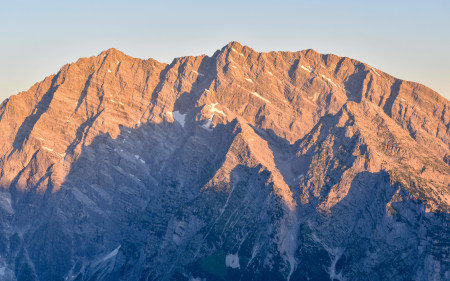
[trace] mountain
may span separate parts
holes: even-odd
[[[115,49],[63,66],[59,72],[34,85],[27,91],[11,97],[0,104],[0,280],[398,280],[448,280],[450,276],[450,102],[432,90],[417,83],[400,80],[357,60],[313,51],[261,53],[232,41],[212,56],[181,57],[168,64],[130,57]]]

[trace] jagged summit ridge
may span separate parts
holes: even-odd
[[[450,102],[420,84],[400,80],[356,60],[318,53],[314,51],[260,53],[237,42],[231,42],[210,56],[191,56],[176,58],[169,64],[134,58],[112,49],[65,66],[56,74],[2,103],[0,109],[0,165],[0,210],[4,216],[0,233],[6,244],[0,248],[0,264],[10,280],[50,280],[58,278],[69,280],[120,280],[155,279],[162,280],[200,278],[212,279],[295,280],[304,278],[323,279],[380,279],[403,280],[406,274],[414,280],[445,279],[449,272],[449,261],[441,255],[447,250],[450,168]],[[44,253],[37,249],[51,249]]]

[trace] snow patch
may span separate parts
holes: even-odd
[[[106,261],[110,259],[115,257],[118,253],[119,250],[121,246],[120,244],[118,247],[104,257],[103,256],[102,261]]]
[[[305,101],[306,101],[311,105],[317,107],[317,104],[314,103],[308,99],[305,99]],[[293,115],[292,117],[294,117]]]
[[[228,254],[225,259],[226,267],[235,268],[233,269],[240,268],[239,259],[238,255],[236,254]]]
[[[204,76],[205,75],[194,70],[191,71],[193,72],[200,76]]]
[[[11,199],[11,195],[8,193],[6,193],[2,192],[0,196],[0,207],[10,214],[12,214],[14,213],[14,209],[12,208]]]
[[[185,125],[185,120],[186,114],[182,114],[178,111],[174,111],[172,114],[173,117],[175,121],[177,121],[183,128]]]
[[[251,92],[251,94],[266,102],[271,104],[271,102],[257,93],[258,92]]]
[[[136,159],[140,161],[141,163],[145,164],[145,161],[138,155],[134,155]]]
[[[74,188],[71,190],[73,195],[77,201],[90,208],[95,208],[96,204],[86,195],[76,188]]]
[[[109,72],[107,73],[111,73],[111,70],[110,69],[106,70]]]
[[[273,76],[273,73],[269,71],[268,74],[272,76]]]
[[[117,102],[116,101],[112,99],[108,100],[113,103]]]
[[[260,95],[256,92],[253,92],[247,89],[240,86],[241,85],[236,85],[240,88],[243,89],[253,95],[257,97],[270,104],[271,104],[271,102]]]
[[[52,152],[54,151],[54,150],[45,146],[42,146],[42,149]]]
[[[236,69],[237,67],[233,65],[231,67]]]
[[[256,243],[253,247],[252,251],[252,255],[246,266],[247,267],[248,267],[256,256],[259,251],[259,245],[257,244]]]
[[[225,116],[225,113],[223,111],[216,108],[214,107],[219,104],[217,103],[212,104],[208,105],[211,107],[209,111],[213,113],[218,113],[224,116]]]
[[[306,71],[310,73],[312,71],[303,65],[301,65],[301,68]]]
[[[323,79],[327,80],[327,81],[336,87],[338,86],[329,78],[324,75],[321,75]]]
[[[52,152],[60,156],[60,157],[64,157],[65,155],[65,153],[58,153],[56,152],[52,149],[48,147],[44,146],[41,147],[41,148],[50,152]]]
[[[314,103],[317,99],[318,95],[319,94],[315,93],[313,99],[313,101]]]
[[[212,128],[212,117],[209,119],[207,119],[205,124],[201,125],[201,127],[209,131],[210,131],[214,130]]]
[[[369,66],[370,69],[377,75],[381,77],[381,76],[373,67]]]
[[[252,79],[246,78],[245,79],[245,80],[251,83],[253,83]]]

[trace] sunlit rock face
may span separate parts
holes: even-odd
[[[423,85],[400,80],[358,61],[313,51],[260,53],[233,41],[210,57],[206,56],[176,58],[171,64],[133,58],[113,49],[65,66],[56,74],[3,102],[0,111],[0,280],[450,280],[450,246],[450,102]]]

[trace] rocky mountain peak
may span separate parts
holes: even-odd
[[[106,50],[101,52],[98,56],[105,57],[105,56],[120,57],[126,56],[123,52],[114,48],[110,48]]]
[[[240,43],[236,41],[232,41],[230,42],[221,49],[222,50],[231,50],[233,48],[237,50],[242,50],[244,47],[245,46]]]
[[[101,280],[195,280],[199,278],[229,280],[299,280],[308,278],[326,280],[405,280],[445,280],[449,273],[449,262],[443,254],[448,248],[448,214],[450,210],[450,102],[423,85],[398,79],[357,60],[313,51],[260,53],[237,42],[231,42],[211,56],[191,56],[176,58],[170,64],[130,57],[115,49],[63,66],[60,71],[0,104],[0,169],[0,209],[3,219],[0,223],[0,271],[11,280],[87,280],[94,278]]]

